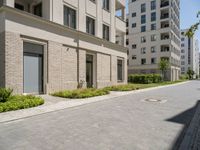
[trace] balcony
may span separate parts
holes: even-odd
[[[170,37],[169,33],[161,33],[161,40],[166,40],[170,38]]]
[[[169,26],[169,21],[164,21],[162,22],[161,23],[161,29],[166,28],[170,27]]]
[[[161,0],[161,5],[160,6],[161,8],[169,6],[169,0]]]
[[[169,45],[161,45],[161,52],[169,52],[170,48]]]
[[[43,8],[43,4],[41,0],[25,0],[27,1],[23,0],[25,1],[19,0],[15,0],[14,3],[14,8],[18,9],[22,11],[27,11],[25,12],[31,13],[37,16],[41,17],[43,16],[43,12],[41,11],[43,11],[42,6]]]
[[[169,9],[164,9],[166,10],[161,10],[161,14],[160,19],[165,19],[169,18]]]
[[[122,18],[116,17],[115,16],[116,29],[119,31],[126,33],[126,22],[121,19]]]

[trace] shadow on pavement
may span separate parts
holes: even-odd
[[[174,144],[171,149],[174,150],[178,150],[182,141],[187,130],[190,124],[190,123],[194,116],[197,108],[200,103],[200,100],[198,100],[197,104],[193,107],[175,116],[171,118],[166,120],[167,121],[183,124],[184,126],[183,130],[180,133],[177,137],[177,138],[174,143]]]

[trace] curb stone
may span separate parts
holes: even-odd
[[[181,144],[179,148],[179,150],[200,150],[200,103],[199,103],[196,109],[195,115],[194,116],[188,128]]]

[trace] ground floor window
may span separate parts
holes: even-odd
[[[117,60],[117,78],[119,82],[122,81],[123,81],[123,60],[119,60],[121,59]]]

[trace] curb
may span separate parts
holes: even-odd
[[[192,117],[191,123],[190,123],[188,128],[183,139],[183,140],[180,145],[179,150],[199,150],[200,148],[200,103],[198,103],[196,109],[196,111],[193,118]]]
[[[185,81],[187,82],[183,82],[175,84],[161,86],[148,88],[144,89],[137,90],[133,91],[123,92],[112,92],[108,95],[101,96],[83,99],[72,99],[74,100],[69,99],[57,98],[62,99],[62,101],[55,104],[47,105],[43,105],[36,107],[14,111],[7,112],[3,113],[0,113],[0,123],[4,123],[31,117],[44,114],[61,110],[68,108],[71,108],[88,104],[106,100],[110,100],[115,98],[125,96],[127,95],[139,93],[153,90],[158,89],[166,88],[180,85],[188,83],[190,81]]]

